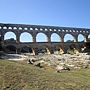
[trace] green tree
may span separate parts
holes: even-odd
[[[74,42],[74,40],[68,40],[65,42]]]
[[[0,59],[1,57],[1,56],[5,55],[4,51],[3,51],[5,46],[1,39],[1,36],[0,38]]]
[[[17,41],[13,39],[15,38],[11,38],[9,39],[4,40],[4,43],[15,43]]]

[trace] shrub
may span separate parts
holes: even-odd
[[[2,55],[3,56],[6,54],[2,51],[0,51],[0,59]]]
[[[90,55],[90,52],[88,52],[87,55]]]

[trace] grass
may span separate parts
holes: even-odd
[[[26,63],[26,61],[12,61],[4,60],[0,60],[0,90],[90,90],[90,70],[88,69],[75,70],[67,71],[63,71],[62,73],[58,73],[53,69],[43,69]]]

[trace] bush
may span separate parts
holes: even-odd
[[[88,52],[87,55],[90,55],[90,52]]]
[[[6,54],[2,51],[0,51],[0,59],[2,55],[3,56]]]
[[[69,49],[67,52],[68,53],[72,55],[75,54],[74,51]]]

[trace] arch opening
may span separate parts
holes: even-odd
[[[67,52],[67,53],[72,54],[74,54],[79,53],[79,52],[75,44],[72,44],[68,47]]]
[[[35,54],[34,48],[26,46],[24,46],[23,48],[22,46],[21,53],[28,53],[32,55],[36,55]]]
[[[8,45],[10,46],[6,46],[5,52],[9,54],[16,54],[16,47],[12,45]]]
[[[33,42],[33,38],[31,34],[27,32],[25,32],[21,34],[20,37],[20,42]]]
[[[81,34],[79,34],[78,37],[78,42],[84,42],[84,36]]]
[[[81,46],[81,50],[82,52],[86,52],[90,51],[90,43],[87,42],[86,44]]]
[[[47,42],[48,41],[48,37],[43,33],[38,33],[36,37],[36,42]]]
[[[64,37],[64,42],[74,42],[74,37],[70,34],[66,34]]]
[[[50,50],[48,46],[44,45],[42,47],[41,45],[38,49],[38,54],[50,54]]]
[[[60,37],[57,33],[53,33],[51,36],[51,42],[61,42],[62,41]]]
[[[6,32],[4,36],[4,42],[7,43],[15,43],[16,41],[16,37],[15,33],[14,33],[10,31],[8,32]]]
[[[8,28],[4,26],[3,29],[7,29]]]
[[[54,54],[63,54],[64,52],[64,51],[61,45],[57,45],[55,46],[54,47]]]

